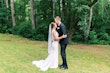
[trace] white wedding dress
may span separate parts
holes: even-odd
[[[46,59],[45,60],[33,61],[32,64],[39,68],[40,68],[41,71],[47,71],[49,67],[50,68],[57,68],[58,66],[58,41],[54,41],[53,38],[51,27],[51,23],[49,29],[48,45],[48,55]],[[58,35],[57,30],[56,32],[57,37]]]

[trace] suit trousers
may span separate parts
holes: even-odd
[[[63,63],[61,64],[65,67],[68,67],[66,57],[66,50],[67,44],[60,44],[61,48],[61,55]]]

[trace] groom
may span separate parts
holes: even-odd
[[[64,69],[68,69],[68,67],[66,59],[66,49],[67,45],[69,42],[68,37],[63,39],[62,38],[59,42],[61,47],[61,53],[62,61],[63,61],[62,65],[58,66],[60,67],[60,69],[66,70]],[[58,16],[57,15],[54,19],[54,20],[57,25],[57,29],[56,29],[59,34],[59,36],[62,36],[63,34],[67,35],[67,33],[65,25],[61,22],[61,18]]]

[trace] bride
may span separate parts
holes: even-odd
[[[46,59],[45,60],[33,61],[32,64],[39,68],[40,68],[41,71],[45,71],[49,69],[47,68],[57,68],[58,66],[58,44],[59,40],[67,37],[67,35],[63,35],[60,37],[58,37],[58,32],[56,30],[57,26],[56,23],[52,22],[49,26],[49,30],[48,39],[48,55]]]

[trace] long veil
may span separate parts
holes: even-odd
[[[48,39],[48,54],[52,53],[50,52],[52,48],[51,46],[52,46],[53,39],[51,26],[52,24],[49,25],[49,26]]]

